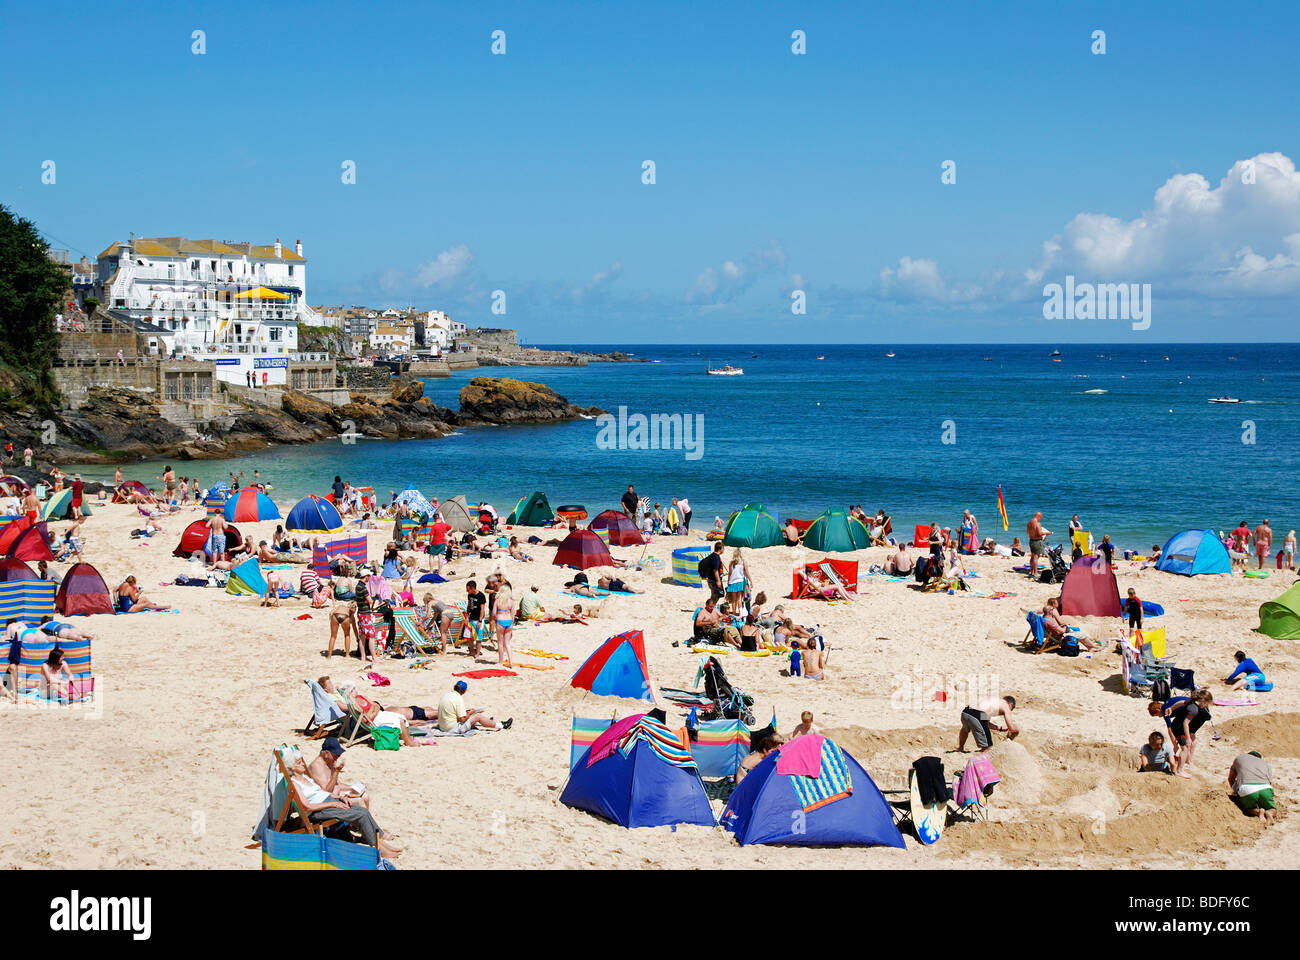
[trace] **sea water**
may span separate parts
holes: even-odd
[[[335,473],[356,485],[371,485],[382,498],[412,482],[427,496],[482,498],[506,512],[528,491],[544,490],[552,506],[580,503],[592,514],[615,505],[628,485],[667,508],[672,497],[689,497],[698,528],[750,502],[760,502],[778,516],[810,519],[826,508],[860,504],[871,514],[884,507],[901,533],[922,522],[955,527],[966,507],[976,513],[982,534],[1008,543],[1037,509],[1060,542],[1074,513],[1098,540],[1107,532],[1119,546],[1145,550],[1187,526],[1224,529],[1270,517],[1277,542],[1300,523],[1300,493],[1295,482],[1300,431],[1300,345],[1063,345],[1058,363],[1049,356],[1053,345],[894,346],[883,345],[759,346],[552,345],[558,348],[621,349],[651,362],[565,367],[481,368],[426,382],[426,393],[435,403],[457,408],[459,390],[472,376],[508,376],[546,383],[573,403],[598,406],[624,418],[622,429],[592,419],[550,425],[462,428],[450,439],[389,441],[371,439],[277,448],[228,460],[172,464],[180,475],[197,475],[204,486],[234,472],[260,470],[279,501],[326,490]],[[673,416],[699,426],[698,444],[673,445]],[[163,465],[154,461],[124,467],[124,474],[151,483]],[[651,426],[659,416],[656,445],[635,434],[638,414]],[[1012,528],[1003,535],[995,504],[1001,484]],[[742,377],[709,376],[705,368],[729,363],[745,370]],[[86,478],[109,479],[112,467],[83,468]],[[1209,404],[1209,397],[1239,397],[1240,404]]]

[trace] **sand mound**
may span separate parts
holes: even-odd
[[[1217,722],[1218,729],[1233,745],[1239,747],[1241,752],[1256,750],[1266,757],[1300,757],[1300,714],[1258,714]]]

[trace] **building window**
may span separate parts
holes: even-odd
[[[282,337],[282,328],[273,326],[268,328],[269,330],[269,339],[274,342],[280,341]]]

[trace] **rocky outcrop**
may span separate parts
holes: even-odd
[[[401,403],[414,404],[424,397],[424,383],[419,380],[400,380],[393,383],[391,390],[391,398]]]
[[[461,419],[494,424],[541,423],[573,420],[585,415],[594,415],[605,412],[596,407],[582,408],[569,402],[546,385],[507,378],[475,377],[460,392]]]

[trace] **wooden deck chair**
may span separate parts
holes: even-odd
[[[337,734],[347,719],[347,714],[338,705],[329,694],[322,689],[316,680],[304,679],[304,683],[308,686],[312,696],[313,706],[313,713],[308,722],[300,732],[314,740]]]
[[[286,797],[275,826],[276,832],[297,833],[314,833],[323,835],[326,828],[341,823],[336,819],[331,819],[320,822],[313,822],[309,819],[308,812],[301,802],[301,798],[284,761],[281,751],[277,748],[273,750],[273,755],[286,789]],[[286,827],[286,821],[291,811],[297,814],[301,821],[301,828]]]
[[[418,653],[426,656],[441,652],[441,636],[436,640],[430,638],[420,623],[416,610],[393,610],[394,623],[397,629],[397,643],[407,639],[413,643]],[[432,627],[436,631],[437,627]]]
[[[833,566],[829,563],[823,563],[818,565],[818,569],[840,590],[843,592],[846,597],[850,596],[851,592],[839,577]]]
[[[340,731],[340,739],[343,746],[348,747],[364,742],[372,738],[372,728],[365,715],[364,711],[356,701],[353,693],[349,692],[344,694],[347,715]]]

